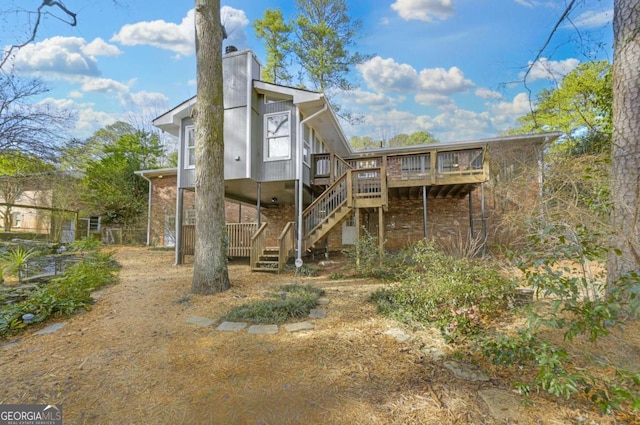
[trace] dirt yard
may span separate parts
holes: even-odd
[[[19,337],[0,345],[0,403],[62,403],[64,424],[274,424],[488,424],[509,423],[532,424],[621,424],[612,417],[601,417],[579,404],[561,403],[534,394],[525,406],[510,390],[508,377],[491,376],[487,382],[473,382],[457,379],[443,364],[445,359],[429,357],[428,350],[446,350],[434,333],[424,331],[411,334],[411,339],[402,343],[385,332],[401,326],[378,316],[366,297],[381,283],[357,279],[331,280],[327,269],[318,277],[301,278],[288,274],[249,273],[247,263],[230,263],[231,290],[215,296],[189,296],[191,266],[174,267],[171,252],[125,247],[116,249],[116,258],[122,266],[119,283],[102,290],[92,310],[64,320],[68,323],[52,334],[35,334],[45,326],[33,327]],[[287,283],[310,283],[327,291],[327,318],[311,320],[316,329],[291,333],[282,328],[274,335],[253,335],[247,331],[223,332],[215,330],[221,316],[232,307],[267,296]],[[479,393],[497,389],[517,400],[502,413],[517,412],[517,420],[505,419],[491,411]],[[217,320],[212,326],[197,326],[186,321],[195,315]]]

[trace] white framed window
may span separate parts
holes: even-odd
[[[306,126],[304,127],[303,136],[304,140],[303,141],[303,161],[305,165],[310,166],[311,145],[311,141],[313,137],[313,129]]]
[[[191,125],[185,127],[185,147],[184,164],[185,168],[190,169],[196,168],[195,167],[195,126]]]
[[[265,120],[264,124],[265,130],[265,145],[264,149],[265,155],[265,160],[277,160],[290,159],[291,151],[291,134],[290,111],[265,115]]]

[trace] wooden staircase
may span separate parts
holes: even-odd
[[[330,231],[347,219],[356,208],[387,208],[387,190],[384,169],[377,167],[365,169],[349,169],[320,195],[316,200],[303,211],[303,245],[301,249],[305,251],[312,248],[326,237]],[[266,239],[266,232],[267,224],[262,224],[251,239],[251,251],[250,262],[252,271],[259,271],[278,272],[282,271],[288,259],[295,254],[295,229],[294,222],[289,222],[278,238],[278,246],[267,246]]]
[[[275,246],[268,246],[263,248],[256,262],[252,264],[252,271],[259,271],[278,272],[279,263],[280,257],[280,251],[279,247]]]
[[[342,223],[353,211],[354,208],[345,204],[340,206],[329,214],[322,222],[314,228],[314,230],[307,234],[305,238],[305,244],[307,249],[312,248],[320,241],[336,226]]]

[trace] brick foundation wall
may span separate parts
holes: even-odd
[[[151,208],[150,245],[157,246],[163,246],[166,244],[165,237],[165,226],[167,216],[175,215],[176,202],[177,196],[177,175],[169,175],[162,178],[152,178],[151,201]],[[252,223],[257,221],[257,211],[254,206],[243,204],[233,201],[226,201],[225,210],[225,219],[227,223]],[[187,210],[194,209],[195,203],[195,192],[191,190],[185,190],[183,197],[183,215]],[[171,232],[174,233],[174,228],[172,225]]]
[[[423,199],[394,199],[389,201],[388,211],[384,213],[384,232],[385,248],[391,250],[397,250],[423,239]],[[467,237],[470,229],[469,202],[468,196],[463,198],[433,199],[427,199],[427,237],[443,241],[449,238]],[[478,188],[472,192],[472,213],[474,236],[480,235],[482,231],[481,202],[481,192]],[[377,209],[369,212],[363,210],[360,214],[360,225],[374,237],[378,236],[379,219]],[[485,188],[485,213],[488,237],[490,244],[492,236],[495,232],[494,225],[497,219],[494,213],[493,200],[489,189]],[[341,251],[349,246],[342,243],[342,226],[338,226],[329,233],[328,244],[328,251]]]

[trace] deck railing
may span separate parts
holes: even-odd
[[[278,272],[282,271],[284,268],[288,259],[290,258],[291,254],[294,249],[295,245],[295,222],[288,222],[278,238],[279,252],[279,257]]]
[[[266,248],[267,238],[266,230],[268,223],[263,223],[260,227],[255,233],[251,239],[251,244],[250,265],[253,269],[255,267],[259,260],[265,248]]]
[[[227,223],[226,228],[228,243],[228,256],[235,257],[250,257],[251,253],[251,239],[258,227],[257,223]],[[195,249],[195,225],[183,225],[182,232],[182,246],[181,253],[183,257],[189,255],[194,255]]]
[[[440,151],[436,149],[404,155],[389,155],[377,157],[370,157],[344,160],[344,163],[354,170],[362,170],[383,167],[390,186],[404,186],[411,185],[413,180],[418,185],[431,184],[447,184],[464,182],[466,179],[470,182],[477,182],[484,178],[488,173],[487,163],[484,157],[484,150],[480,148],[469,149]],[[332,181],[341,175],[332,174],[337,170],[327,166],[322,169],[323,175],[313,175],[313,180],[323,182]],[[329,157],[340,158],[331,154],[318,154],[318,161],[330,163]]]
[[[346,173],[346,171],[352,168],[349,163],[348,163],[338,156],[334,154],[326,153],[318,154],[313,155],[313,166],[312,171],[316,180],[320,179],[324,179],[328,184],[332,184],[337,179]]]
[[[228,240],[228,255],[231,257],[250,257],[251,249],[251,239],[258,227],[257,223],[227,223],[226,225]]]

